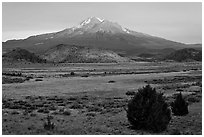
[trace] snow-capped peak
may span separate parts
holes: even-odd
[[[83,31],[87,33],[104,32],[115,34],[116,33],[127,33],[127,34],[131,33],[128,29],[124,28],[117,23],[106,20],[96,17],[90,17],[80,23],[78,26],[74,27],[71,29],[69,29],[69,33],[74,33],[78,34],[79,31]]]
[[[90,24],[102,23],[104,20],[97,17],[91,17],[87,19],[80,23],[81,24],[76,27],[79,28],[80,28],[86,25],[92,23]]]

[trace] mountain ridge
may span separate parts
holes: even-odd
[[[186,44],[173,41],[167,40],[163,38],[157,37],[142,33],[130,30],[121,26],[117,23],[95,17],[91,17],[81,22],[80,24],[70,28],[67,28],[61,31],[57,32],[43,34],[29,37],[25,39],[19,40],[13,40],[2,43],[3,47],[3,52],[6,52],[13,49],[13,48],[20,47],[40,55],[49,49],[59,44],[78,45],[84,47],[90,47],[99,48],[107,50],[111,50],[117,53],[122,53],[126,56],[136,55],[145,52],[159,49],[168,48],[180,49],[191,46]]]

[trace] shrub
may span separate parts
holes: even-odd
[[[8,106],[9,109],[22,109],[22,106],[18,104],[12,103],[11,102]]]
[[[15,83],[22,83],[26,80],[25,79],[21,78],[16,78],[6,77],[2,77],[2,84],[6,84]]]
[[[199,81],[193,84],[191,85],[194,86],[198,86],[202,87],[202,81]]]
[[[71,75],[75,75],[75,73],[73,71],[69,74]]]
[[[37,116],[37,114],[35,113],[31,113],[30,116],[33,117]]]
[[[114,80],[110,80],[110,81],[107,82],[109,83],[115,83],[115,81]]]
[[[20,72],[3,72],[2,75],[13,76],[18,76],[18,77],[22,76],[22,73]]]
[[[188,102],[194,103],[197,102],[200,102],[200,98],[196,96],[191,96],[193,97],[188,97],[187,101],[188,99]]]
[[[180,94],[177,95],[175,101],[171,103],[172,111],[174,114],[175,115],[182,116],[188,114],[188,104],[183,97],[180,91]]]
[[[71,111],[67,110],[64,110],[62,114],[64,115],[68,115],[66,116],[71,115]]]
[[[131,96],[135,95],[135,91],[127,91],[126,94],[127,96]]]
[[[75,102],[69,107],[72,109],[83,109],[83,105],[77,102]]]
[[[77,97],[72,96],[67,99],[67,100],[74,101],[78,99]]]
[[[11,113],[12,115],[16,115],[21,114],[17,111],[12,111]]]
[[[51,105],[47,108],[50,110],[56,110],[58,108],[56,107],[57,106]]]
[[[170,133],[170,135],[181,135],[181,131],[178,129],[173,129]]]
[[[35,79],[35,81],[44,81],[41,79]]]
[[[176,89],[176,91],[180,91],[180,92],[184,90],[182,89],[178,89],[180,88]]]
[[[31,79],[33,79],[33,77],[29,76],[27,76],[26,79],[28,81]]]
[[[49,113],[49,110],[46,108],[39,108],[41,109],[37,110],[37,112],[42,113]]]
[[[91,106],[87,106],[88,113],[89,112],[93,111],[97,112],[101,112],[102,110],[102,108],[98,106],[94,105],[89,105]]]
[[[89,77],[89,75],[87,74],[85,74],[80,77]]]
[[[133,127],[137,129],[140,129],[151,130],[155,132],[160,132],[166,129],[169,122],[170,122],[171,118],[171,111],[168,105],[165,101],[162,93],[157,93],[156,90],[149,85],[148,85],[144,87],[138,90],[138,91],[133,98],[129,101],[128,105],[127,116],[128,120]]]
[[[61,74],[62,77],[69,77],[71,75],[69,74]]]
[[[55,111],[50,114],[55,115],[61,114],[57,111]]]
[[[49,130],[53,130],[55,126],[55,125],[52,121],[51,123],[51,119],[53,119],[53,117],[49,115],[47,117],[47,122],[44,123],[44,129]]]

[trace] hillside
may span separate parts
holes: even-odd
[[[122,57],[112,51],[98,49],[94,48],[90,48],[73,45],[68,45],[60,44],[52,48],[45,52],[45,54],[41,56],[43,58],[47,60],[47,61],[59,63],[99,63],[105,63],[128,62],[130,61],[128,58]]]
[[[26,61],[34,63],[46,63],[46,60],[41,58],[33,53],[30,52],[24,49],[20,48],[16,48],[11,51],[4,54],[3,55],[3,61]]]
[[[186,48],[184,49],[178,50],[164,57],[165,60],[172,60],[180,62],[185,61],[202,61],[202,51],[200,50],[198,50],[190,48]]]

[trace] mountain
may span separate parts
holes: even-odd
[[[187,61],[202,61],[202,52],[201,50],[197,50],[192,48],[186,48],[184,49],[178,50],[174,52],[173,52],[165,57],[164,59],[167,60],[172,60],[180,62]]]
[[[187,44],[186,48],[191,48],[199,50],[202,50],[202,44],[198,43],[196,44]]]
[[[110,51],[98,49],[83,47],[74,45],[70,45],[60,44],[52,48],[45,52],[45,54],[41,56],[43,58],[50,62],[61,63],[111,63],[126,62],[130,62],[130,59],[123,57],[120,56],[112,51]]]
[[[39,57],[33,53],[30,52],[24,49],[18,48],[16,48],[11,51],[4,54],[3,55],[3,61],[25,61],[35,63],[46,63],[46,60]]]
[[[138,55],[136,56],[141,57],[148,58],[158,56],[164,56],[173,52],[176,51],[175,49],[171,48],[165,48],[163,49],[157,49],[156,51],[154,50],[145,52]]]
[[[60,44],[71,45],[76,45],[84,47],[104,49],[105,50],[111,50],[121,55],[126,56],[132,56],[137,55],[141,53],[148,52],[152,52],[150,53],[156,52],[161,49],[167,48],[180,49],[185,48],[186,44],[176,42],[157,37],[142,33],[130,30],[121,26],[117,23],[112,22],[107,20],[103,20],[94,16],[83,21],[78,25],[74,27],[68,28],[58,32],[43,34],[41,35],[31,36],[25,39],[17,40],[10,40],[3,43],[3,52],[8,52],[14,48],[19,47],[35,53],[38,55],[42,55],[48,50]]]

